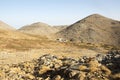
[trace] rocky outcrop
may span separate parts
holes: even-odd
[[[88,57],[84,56],[78,59],[71,58],[67,57],[60,57],[60,58],[56,56],[48,54],[42,56],[38,59],[27,62],[19,63],[20,64],[9,65],[5,65],[2,67],[0,67],[0,79],[3,80],[119,80],[120,78],[120,51],[112,51],[105,55],[102,55],[100,54],[95,57]]]

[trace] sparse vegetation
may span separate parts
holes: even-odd
[[[79,68],[80,71],[84,71],[87,70],[87,66],[83,65],[80,65]]]
[[[6,24],[1,22],[2,26],[0,26],[0,52],[1,50],[0,57],[0,80],[54,80],[119,80],[120,78],[120,61],[120,51],[119,36],[120,38],[119,30],[120,22],[110,19],[107,18],[97,14],[94,14],[83,19],[69,26],[64,26],[60,28],[50,27],[51,26],[44,23],[35,23],[31,25],[25,26],[18,30],[16,30],[10,27]],[[99,52],[99,56],[95,56],[98,54]],[[52,54],[56,55],[54,56],[50,54]],[[110,51],[112,52],[107,52]]]
[[[117,63],[116,65],[116,61],[114,64],[110,63],[114,61],[109,57],[110,62],[104,64],[102,61],[104,61],[106,58],[103,57],[101,62],[98,60],[97,59],[98,57],[97,56],[92,58],[90,57],[85,58],[84,56],[82,57],[81,58],[82,61],[80,61],[77,59],[65,57],[59,58],[56,56],[48,54],[42,56],[37,59],[31,61],[23,62],[18,64],[10,65],[5,65],[8,67],[0,67],[1,72],[0,74],[0,78],[4,80],[5,79],[14,79],[18,80],[21,79],[25,80],[25,79],[29,80],[33,80],[33,79],[37,80],[41,79],[56,80],[80,80],[78,79],[83,80],[115,80],[120,79],[119,74],[120,73],[113,74],[114,70],[115,72],[115,67],[112,67],[112,66],[116,66],[116,68],[119,68],[119,64]],[[112,56],[117,60],[119,60],[116,56],[120,55],[120,53],[111,53],[115,56]],[[108,64],[112,64],[112,65],[111,68],[113,69],[108,69],[110,68],[106,65]],[[109,53],[104,56],[107,57],[110,53]],[[55,66],[56,65],[58,66]],[[119,70],[120,72],[120,69]]]
[[[108,75],[112,74],[111,73],[111,71],[105,66],[103,65],[99,68],[101,68],[102,72]]]

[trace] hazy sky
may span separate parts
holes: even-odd
[[[91,14],[96,13],[118,20],[120,20],[120,0],[0,0],[0,20],[1,20],[16,28],[19,28],[24,25],[30,24],[36,22],[42,22],[47,23],[51,25],[55,25],[70,24],[75,22]]]

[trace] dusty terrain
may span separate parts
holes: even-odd
[[[77,57],[84,55],[91,56],[93,56],[99,53],[104,53],[109,50],[105,50],[103,47],[99,46],[95,46],[91,44],[78,44],[67,42],[67,43],[55,41],[52,41],[48,39],[43,37],[38,37],[36,39],[34,35],[33,39],[16,39],[2,38],[0,44],[1,42],[0,51],[1,51],[0,53],[1,59],[0,57],[0,62],[5,64],[14,63],[14,59],[17,62],[22,61],[22,62],[27,60],[31,60],[35,58],[37,58],[42,55],[45,54],[53,54],[58,56],[62,56]],[[9,62],[6,62],[7,61]]]
[[[6,65],[0,67],[0,79],[5,80],[119,80],[120,78],[120,58],[120,51],[114,51],[116,50],[112,51],[111,51],[107,54],[99,54],[93,57],[82,56],[78,58],[69,57],[61,56],[63,57],[57,56],[53,56],[55,55],[48,54],[41,56],[37,59],[36,59],[29,61],[22,62],[18,64]]]
[[[60,28],[56,28],[56,26],[51,26],[47,24],[39,22],[26,26],[25,26],[18,30],[15,29],[1,21],[0,24],[0,80],[119,80],[120,78],[119,62],[120,56],[120,22],[102,16],[97,14],[95,14],[87,17],[69,26],[57,26]],[[116,69],[118,70],[117,74],[115,70]],[[46,64],[51,63],[48,65]]]
[[[56,30],[60,31],[68,27],[70,25],[55,25],[57,26],[53,26],[51,27],[58,29]]]

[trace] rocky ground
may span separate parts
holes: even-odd
[[[34,59],[37,59],[41,56],[49,53],[50,54],[55,56],[59,56],[59,57],[64,55],[64,56],[77,58],[79,56],[86,56],[84,55],[89,56],[94,56],[99,53],[92,50],[86,49],[77,49],[73,47],[69,48],[71,47],[66,48],[64,47],[62,48],[58,46],[59,47],[52,49],[54,48],[49,48],[37,49],[33,49],[26,51],[11,51],[3,50],[5,51],[0,51],[0,64],[15,64],[27,61],[30,61]]]
[[[17,64],[1,65],[0,70],[0,80],[120,80],[120,51],[111,51],[107,54],[99,54],[94,57],[89,57],[83,56],[78,58],[64,57],[66,56],[61,57],[57,56],[59,57],[49,54],[44,55],[40,57],[38,58],[40,59],[31,60],[33,61],[28,61]]]

